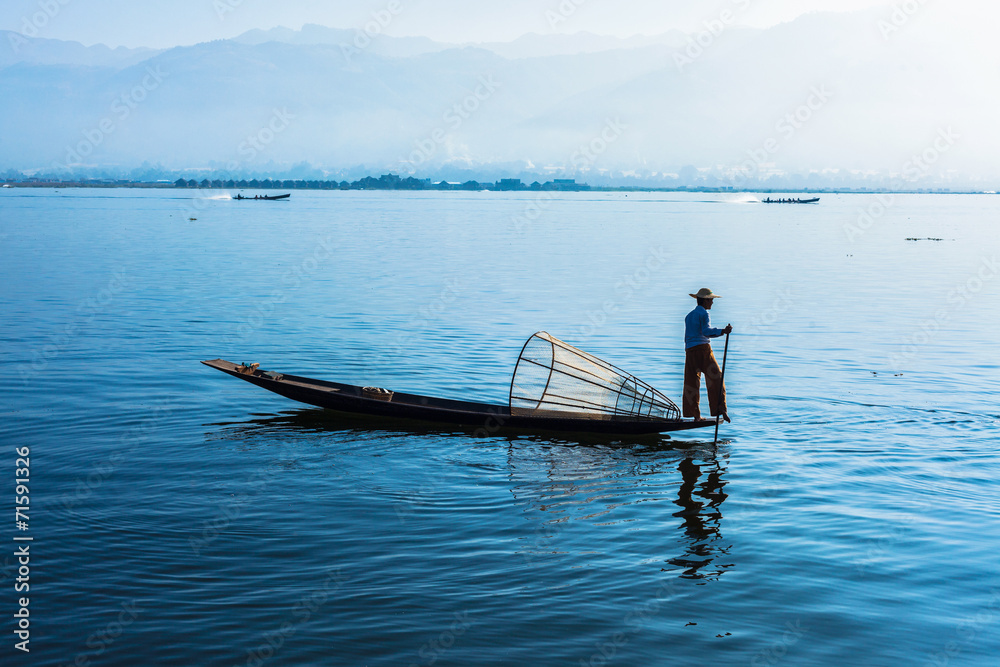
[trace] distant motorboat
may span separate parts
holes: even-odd
[[[4,184],[3,183],[2,188],[12,188],[13,186],[9,184]]]
[[[786,199],[772,199],[769,197],[761,201],[764,203],[772,204],[770,203],[786,204],[811,204],[820,202],[820,198],[818,197],[807,199],[792,198]]]
[[[273,201],[284,200],[290,198],[290,192],[289,194],[275,195],[276,196],[266,195],[262,195],[251,197],[245,197],[241,194],[236,194],[238,195],[232,199],[239,200]]]

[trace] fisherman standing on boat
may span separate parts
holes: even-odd
[[[712,308],[715,299],[720,297],[707,288],[701,288],[698,293],[689,295],[697,299],[698,305],[685,317],[685,340],[686,354],[683,397],[683,416],[700,420],[700,377],[704,373],[708,392],[710,412],[712,416],[721,415],[726,422],[731,421],[727,413],[725,390],[722,380],[722,372],[712,350],[709,339],[732,333],[732,325],[728,324],[724,329],[712,328],[708,311]]]

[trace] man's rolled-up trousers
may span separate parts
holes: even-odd
[[[714,355],[710,343],[687,348],[684,377],[684,387],[682,399],[683,409],[683,416],[700,419],[701,415],[699,406],[700,398],[700,384],[701,376],[704,372],[709,400],[710,413],[713,417],[727,412],[726,405],[726,398],[721,369]]]

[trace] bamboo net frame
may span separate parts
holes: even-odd
[[[648,384],[628,373],[592,355],[570,345],[544,332],[538,332],[528,339],[523,348],[512,378],[509,402],[511,414],[517,416],[536,416],[606,420],[680,420],[680,410],[674,402]]]

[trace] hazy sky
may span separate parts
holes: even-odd
[[[38,37],[79,41],[88,45],[169,47],[232,37],[254,28],[268,29],[280,25],[296,29],[309,22],[339,28],[361,28],[377,13],[393,6],[398,10],[385,32],[392,35],[422,35],[446,42],[507,41],[529,32],[547,33],[584,31],[621,36],[662,33],[672,29],[699,30],[705,21],[717,18],[723,9],[731,10],[737,23],[763,27],[790,20],[806,12],[821,10],[843,11],[892,5],[885,0],[394,0],[233,0],[12,0],[3,0],[0,29],[29,32],[36,28]],[[968,3],[954,0],[952,6]],[[931,0],[909,0],[927,4]]]
[[[1000,22],[1000,3],[989,0],[751,0],[287,0],[0,0],[0,27],[39,37],[121,46],[171,47],[229,38],[252,29],[299,28],[306,22],[360,31],[381,15],[390,36],[419,35],[450,43],[507,42],[527,33],[661,34],[676,29],[695,34],[725,17],[734,23],[763,29],[819,11],[864,12],[806,18],[791,29],[777,28],[761,39],[744,31],[741,38],[726,38],[692,69],[681,70],[675,59],[657,60],[655,52],[623,50],[613,58],[551,59],[540,72],[528,72],[513,60],[493,63],[508,79],[501,94],[468,123],[456,128],[437,154],[442,163],[562,162],[606,120],[627,115],[636,128],[607,155],[607,164],[629,169],[651,163],[651,170],[734,164],[765,144],[792,110],[811,119],[815,86],[836,88],[833,100],[809,127],[787,139],[774,163],[782,169],[838,167],[895,171],[951,127],[963,140],[936,169],[995,174],[1000,135],[995,117],[1000,106],[1000,42],[994,33]],[[134,115],[122,115],[112,131],[96,132],[109,114],[118,119],[116,81],[94,82],[67,69],[10,70],[10,96],[25,95],[24,104],[0,106],[7,127],[35,125],[38,135],[4,138],[0,159],[16,154],[26,169],[68,159],[82,142],[105,165],[146,159],[191,167],[234,158],[243,140],[266,122],[270,110],[296,104],[301,118],[266,155],[291,164],[304,160],[334,168],[363,163],[397,165],[433,132],[480,71],[474,57],[452,52],[437,58],[432,78],[404,68],[414,64],[371,58],[361,78],[354,69],[338,66],[324,49],[301,50],[300,85],[279,86],[270,77],[280,66],[261,67],[251,54],[217,45],[220,58],[214,67],[184,67]],[[271,84],[230,89],[234,72],[252,72]],[[183,61],[213,50],[211,46],[176,55]],[[898,35],[879,34],[887,20],[899,24]],[[51,128],[34,122],[40,117],[58,119]],[[340,86],[307,86],[319,80],[340,82]],[[203,107],[213,100],[223,100],[208,113]],[[757,94],[745,109],[746,90]],[[52,85],[37,85],[44,76],[52,76]]]

